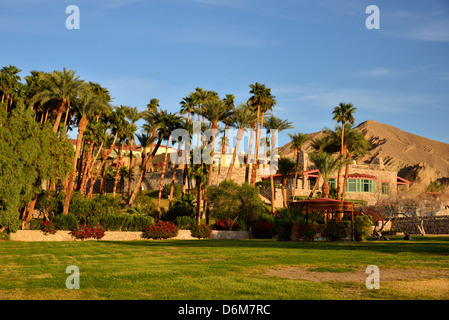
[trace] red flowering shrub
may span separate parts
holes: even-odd
[[[57,230],[56,229],[54,223],[48,220],[44,221],[42,221],[42,231],[43,231],[45,235],[51,234],[55,234]]]
[[[212,229],[210,226],[206,225],[202,225],[196,226],[196,225],[191,228],[191,234],[192,236],[200,239],[203,238],[210,238],[212,234]]]
[[[252,230],[252,232],[256,238],[261,239],[269,239],[273,238],[274,234],[273,229],[273,223],[272,223],[265,221],[258,221],[253,225]]]
[[[215,220],[217,221],[213,224],[212,228],[216,230],[230,230],[230,229],[231,223],[232,225],[232,227],[231,231],[235,231],[240,229],[240,226],[238,222],[236,221],[232,224],[232,222],[233,221],[229,219],[227,220]]]
[[[72,229],[71,233],[76,239],[85,240],[83,239],[93,238],[98,239],[96,240],[103,238],[105,234],[105,229],[101,228],[100,226],[91,228],[83,224],[84,225],[79,225],[73,229]]]
[[[148,239],[166,239],[171,238],[177,236],[178,232],[178,228],[171,223],[166,221],[161,221],[161,220],[152,225],[150,225],[144,228],[143,232],[142,237]]]

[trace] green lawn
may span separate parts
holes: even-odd
[[[340,242],[282,242],[267,240],[158,240],[119,242],[96,241],[52,242],[20,242],[0,241],[0,299],[193,299],[296,299],[449,299],[449,239],[440,237],[422,237],[414,241],[395,240],[389,241],[369,241],[360,243]],[[364,272],[367,265],[377,265],[380,270],[380,290],[367,290],[364,280],[338,280],[316,281],[267,275],[271,268],[281,271],[289,267],[300,267],[314,275],[327,274],[343,275],[348,272]],[[65,285],[68,275],[65,271],[68,265],[77,265],[80,271],[80,290],[68,290]],[[405,274],[401,279],[381,278],[387,271],[391,274]]]

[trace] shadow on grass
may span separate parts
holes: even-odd
[[[405,252],[438,255],[449,255],[449,237],[420,237],[415,240],[407,241],[400,239],[393,239],[389,241],[384,241],[370,240],[362,242],[337,242],[321,241],[309,242],[299,241],[295,242],[291,241],[261,240],[219,240],[213,239],[191,240],[149,240],[127,241],[110,241],[118,245],[127,246],[169,247],[210,248],[249,248],[272,249],[300,249],[305,250],[309,249],[328,250],[368,251],[393,254]]]

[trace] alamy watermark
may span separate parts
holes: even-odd
[[[370,14],[367,18],[365,22],[365,24],[366,28],[370,30],[375,29],[380,29],[380,10],[378,6],[374,5],[370,5],[366,8],[365,12],[366,14]]]
[[[80,289],[80,272],[78,266],[74,265],[71,265],[66,268],[66,273],[71,274],[71,275],[67,277],[66,282],[66,288],[70,290],[71,289]]]
[[[174,164],[178,165],[182,163],[187,164],[209,164],[213,163],[218,164],[223,162],[227,165],[231,164],[233,160],[233,152],[223,154],[218,142],[224,135],[216,129],[208,129],[201,133],[201,125],[200,121],[193,121],[193,134],[191,135],[188,130],[180,128],[173,131],[170,136],[170,141],[179,145],[179,152],[174,152],[170,153],[170,161]],[[258,154],[259,165],[268,165],[260,168],[260,174],[270,175],[270,172],[276,172],[278,163],[278,151],[277,144],[278,130],[270,130],[270,133],[266,130],[261,130],[259,136],[260,138],[258,148],[254,139],[252,147]],[[226,139],[232,146],[234,142],[240,141],[239,147],[250,141],[248,148],[251,143],[251,135],[255,137],[254,130],[245,130],[243,133],[237,129],[226,129]],[[243,163],[248,154],[242,153],[237,149],[236,162]],[[251,164],[255,164],[255,156],[253,151],[251,155],[247,160]],[[213,135],[215,138],[214,157],[211,156]],[[267,137],[269,142],[268,147]]]
[[[365,282],[366,288],[370,290],[375,289],[380,289],[380,271],[378,267],[374,265],[370,265],[366,268],[365,273],[370,274],[367,278]]]
[[[74,5],[69,5],[68,7],[67,5],[65,12],[66,14],[70,14],[66,19],[65,24],[67,29],[80,29],[80,11],[78,6]]]

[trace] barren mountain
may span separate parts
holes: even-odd
[[[399,176],[414,182],[414,188],[422,188],[428,185],[430,181],[439,179],[443,181],[449,177],[449,144],[425,138],[411,133],[405,132],[395,127],[377,122],[372,120],[368,120],[356,126],[365,136],[372,146],[369,154],[359,160],[365,163],[371,163],[376,158],[382,158],[387,168],[391,170],[397,170]],[[279,152],[280,156],[285,156],[293,159],[293,152],[290,148],[291,143],[280,148]],[[322,135],[322,131],[309,134],[313,137],[318,137]],[[310,143],[305,143],[304,150],[310,150]]]

